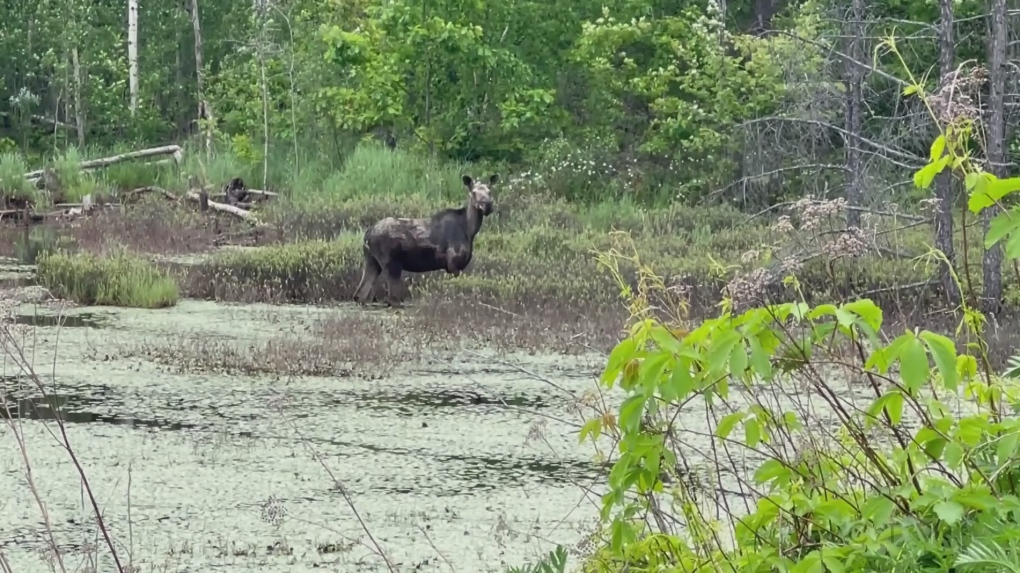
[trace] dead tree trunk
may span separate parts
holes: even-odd
[[[204,82],[203,49],[199,12],[198,0],[191,0],[190,5],[191,18],[194,35],[194,52],[196,71],[196,83],[198,106],[198,114],[197,118],[200,122],[204,120],[208,123],[213,122],[213,114],[208,102],[204,96]],[[211,131],[211,126],[205,130],[205,141],[207,160],[211,157],[212,150]]]
[[[945,170],[935,180],[936,211],[935,216],[934,241],[935,247],[941,251],[949,262],[940,266],[940,282],[951,305],[958,305],[961,301],[961,293],[958,284],[952,279],[951,266],[955,264],[955,251],[953,239],[953,214],[955,203],[955,194],[953,188],[953,179],[951,171]],[[953,80],[955,52],[954,39],[954,23],[953,0],[940,0],[940,20],[938,29],[939,41],[939,61],[941,82],[943,87]]]
[[[860,140],[862,125],[861,113],[863,108],[863,70],[857,62],[864,61],[863,52],[864,33],[863,28],[864,0],[852,0],[850,15],[848,58],[845,62],[846,103],[845,114],[847,135],[845,139],[846,183],[846,200],[851,209],[847,210],[847,227],[859,227],[861,223],[861,211],[852,207],[861,207],[863,190],[862,158]]]
[[[988,43],[989,80],[990,84],[987,137],[988,145],[988,160],[990,171],[998,177],[1006,177],[1006,172],[1004,147],[1006,134],[1004,100],[1005,83],[1004,79],[1007,31],[1006,26],[1006,0],[990,0],[990,31]],[[983,259],[984,308],[986,312],[995,312],[1000,308],[1002,299],[1002,275],[1003,253],[1001,245],[997,244],[992,247],[984,250]],[[1000,211],[996,205],[982,211],[982,221],[984,233],[988,233],[991,219]]]
[[[84,107],[81,100],[82,87],[81,80],[82,77],[79,56],[77,47],[72,47],[71,51],[71,55],[73,71],[73,89],[75,125],[79,149],[84,149],[85,143],[85,124]]]

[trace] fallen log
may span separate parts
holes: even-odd
[[[144,187],[137,188],[125,194],[125,196],[133,196],[148,193],[154,193],[159,194],[172,201],[178,201],[180,198],[167,190],[157,186],[146,186]]]
[[[102,168],[127,161],[166,155],[171,155],[175,163],[179,164],[182,158],[182,150],[180,146],[176,145],[169,145],[160,147],[140,150],[117,155],[109,157],[85,161],[80,164],[80,168],[84,171]],[[46,169],[40,169],[25,174],[26,179],[33,183],[39,180],[43,175]]]
[[[261,200],[267,200],[276,198],[280,195],[276,192],[254,189],[246,189],[246,193],[253,198],[258,198]],[[210,197],[214,197],[217,199],[226,199],[226,193],[221,191],[215,194],[211,194]]]
[[[260,224],[257,218],[250,212],[234,206],[228,205],[210,200],[208,200],[208,208],[214,210],[230,214],[256,225]],[[189,190],[185,196],[188,200],[197,203],[201,205],[202,201],[200,193],[194,190]]]

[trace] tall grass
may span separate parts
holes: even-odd
[[[153,263],[124,251],[105,256],[82,253],[71,254],[63,250],[39,255],[37,271],[40,284],[57,296],[85,305],[104,305],[143,308],[161,308],[175,305],[179,298],[178,286],[169,273],[156,267]]]
[[[29,171],[27,163],[22,155],[14,152],[7,152],[0,155],[0,193],[4,198],[22,201],[30,201],[36,205],[45,202],[45,197],[37,191],[35,187],[25,177],[25,173]]]

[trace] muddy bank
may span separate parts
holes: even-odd
[[[53,318],[33,318],[32,306],[24,305],[20,322],[37,324],[35,361],[67,417],[69,437],[87,473],[123,559],[149,570],[183,571],[211,567],[233,572],[264,565],[282,571],[324,566],[339,570],[384,570],[360,543],[367,540],[313,450],[348,489],[369,528],[403,570],[447,570],[440,553],[460,570],[501,571],[551,548],[553,542],[573,544],[585,534],[598,513],[593,501],[584,501],[584,490],[600,474],[588,446],[578,446],[574,428],[549,418],[576,420],[571,398],[509,365],[520,364],[578,394],[589,388],[597,360],[470,353],[448,363],[419,364],[384,379],[176,374],[146,360],[108,356],[100,349],[143,339],[184,336],[218,338],[229,334],[240,348],[285,331],[300,333],[306,323],[337,309],[239,307],[184,300],[177,308],[157,311],[88,308],[75,310],[58,335]],[[67,563],[79,563],[98,551],[100,571],[112,567],[82,500],[77,476],[67,456],[42,421],[53,414],[32,389],[6,377],[4,388],[22,423],[35,476]],[[4,425],[0,486],[7,493],[0,523],[0,541],[15,571],[47,571],[39,512],[24,481],[23,466],[14,441]],[[56,367],[51,369],[54,344],[58,344]]]

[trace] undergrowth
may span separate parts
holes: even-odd
[[[683,293],[673,292],[637,251],[617,249],[600,253],[600,264],[614,276],[630,305],[627,336],[613,348],[599,382],[602,392],[622,390],[624,400],[617,410],[590,406],[590,419],[579,432],[581,442],[609,434],[616,444],[601,506],[600,543],[582,566],[585,573],[654,572],[1015,571],[1020,553],[1020,380],[992,369],[985,315],[965,300],[957,310],[956,340],[930,329],[890,327],[882,307],[866,296],[846,303],[808,302],[798,268],[781,269],[792,302],[778,302],[770,291],[737,288],[726,292],[716,317],[692,321]],[[938,173],[948,168],[969,191],[966,207],[973,218],[1020,192],[1020,178],[999,179],[971,162],[971,138],[977,130],[971,118],[932,116],[942,131],[931,147],[931,162],[915,174],[916,187],[927,190]],[[1011,263],[1020,257],[1015,245],[1020,233],[1020,207],[1013,206],[994,217],[985,247],[1001,242]],[[621,277],[621,263],[638,265],[637,286]],[[911,79],[911,92],[924,98],[924,88]],[[962,278],[954,268],[951,278],[964,293]],[[938,261],[942,255],[930,250],[923,259]]]

